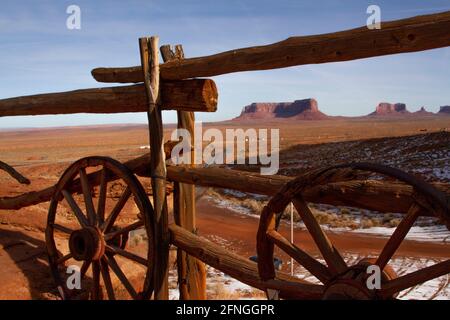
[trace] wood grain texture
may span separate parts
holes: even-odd
[[[334,277],[343,273],[347,270],[347,265],[343,258],[339,252],[333,245],[326,234],[322,229],[320,225],[316,219],[305,201],[301,195],[299,195],[293,199],[293,203],[306,227],[314,241],[321,253],[324,259],[327,263],[328,267]]]
[[[9,175],[20,183],[23,184],[29,184],[31,183],[29,179],[25,177],[11,166],[6,163],[2,161],[0,161],[0,170],[2,170],[8,173]]]
[[[321,203],[339,206],[343,205],[352,206],[382,212],[391,212],[406,213],[413,202],[413,188],[402,183],[372,180],[351,180],[349,181],[326,183],[322,185],[306,188],[303,197],[308,202]],[[168,171],[168,180],[189,183],[204,186],[223,188],[229,188],[235,190],[271,196],[275,195],[292,177],[277,175],[272,176],[262,175],[256,173],[218,168],[190,168],[169,166]],[[432,185],[443,192],[450,194],[449,184],[433,183]],[[422,211],[420,215],[429,215],[429,211]]]
[[[382,212],[391,213],[391,212],[406,213],[414,201],[414,191],[412,187],[401,183],[372,180],[354,180],[350,181],[328,183],[306,189],[303,196],[306,202],[320,203],[339,206],[344,205]],[[272,196],[278,192],[286,183],[295,178],[279,175],[265,176],[250,172],[217,168],[192,168],[172,166],[167,166],[167,180],[175,181],[209,187],[228,188],[244,192],[249,192],[257,194]],[[49,201],[56,187],[52,186],[42,190],[28,192],[18,196],[8,197],[0,197],[0,209],[14,210],[44,202]],[[150,176],[148,168],[150,156],[147,154],[123,163],[139,176],[146,177]],[[97,171],[88,175],[91,186],[99,186],[101,173]],[[431,183],[434,187],[445,193],[450,194],[449,184],[437,183]],[[80,192],[79,182],[75,182],[71,192]],[[166,157],[170,156],[170,143],[166,143]],[[421,215],[430,215],[429,211],[421,211]],[[114,181],[116,177],[108,177],[108,181]]]
[[[155,265],[153,277],[154,291],[154,296],[155,300],[169,300],[168,284],[169,266],[168,264],[170,243],[168,229],[168,215],[166,193],[166,176],[167,172],[165,162],[162,119],[160,104],[159,89],[159,76],[158,37],[151,37],[149,38],[140,38],[139,43],[143,76],[144,76],[148,110],[147,113],[149,128],[149,143],[151,152],[150,157],[149,169],[153,194],[154,220],[156,250],[155,259]]]
[[[137,85],[75,90],[73,91],[26,96],[4,99],[0,100],[0,117],[8,116],[86,113],[111,113],[134,112],[146,112],[148,108],[146,98],[145,86],[141,84]],[[178,110],[208,112],[213,112],[217,110],[217,102],[218,96],[217,89],[213,81],[208,79],[195,79],[179,81],[166,81],[161,83],[161,101],[163,110]]]
[[[267,236],[267,231],[275,229],[275,221],[274,214],[266,205],[262,211],[260,216],[258,229],[256,239],[257,237],[257,260],[259,277],[263,280],[267,280],[274,279],[276,273],[273,260],[274,252],[274,244]]]
[[[179,248],[177,254],[178,279],[180,295],[180,300],[206,300],[206,272],[205,265],[200,261],[188,255]],[[196,232],[196,222],[195,185],[174,182],[174,213],[176,224],[194,233]],[[191,139],[189,142],[191,150],[191,168],[195,159],[194,143],[195,139],[195,117],[194,112],[181,111],[177,111],[177,128],[186,130],[190,133]],[[169,44],[160,47],[160,49],[164,62],[179,60],[184,59],[184,53],[181,45],[176,45],[173,51]]]
[[[400,223],[395,229],[393,233],[386,243],[376,261],[376,265],[378,265],[382,271],[386,266],[403,241],[420,214],[420,212],[424,209],[414,202],[410,208],[405,216]]]
[[[419,51],[450,46],[450,11],[420,16],[389,22],[382,22],[381,29],[369,30],[366,26],[354,29],[332,33],[310,36],[292,37],[280,42],[264,46],[259,46],[233,50],[213,55],[170,62],[161,65],[161,78],[166,79],[184,79],[198,77],[206,77],[241,71],[264,70],[310,64],[344,61],[394,54]],[[143,78],[140,66],[124,68],[99,68],[92,70],[93,77],[99,82],[142,82]]]

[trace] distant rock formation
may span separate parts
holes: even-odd
[[[309,99],[297,100],[293,102],[271,103],[253,103],[247,106],[245,106],[239,117],[235,118],[235,120],[245,120],[268,119],[285,119],[308,120],[320,120],[330,118],[319,110],[317,101],[313,98]]]
[[[442,114],[450,114],[450,106],[441,106],[439,112],[437,113]]]
[[[425,109],[425,107],[421,107],[421,109],[413,113],[416,115],[432,115],[435,113],[430,112]]]
[[[410,112],[406,109],[406,105],[403,103],[397,103],[393,104],[384,102],[380,103],[379,103],[374,112],[369,115],[376,116],[387,116],[391,115],[406,114]]]

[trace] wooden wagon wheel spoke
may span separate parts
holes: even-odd
[[[123,234],[129,233],[129,232],[137,229],[143,226],[144,226],[144,222],[141,220],[138,221],[125,227],[123,227],[115,231],[105,234],[104,239],[105,237],[105,241],[111,240],[112,239]]]
[[[120,281],[131,296],[134,300],[138,298],[138,296],[134,288],[129,281],[117,263],[114,257],[110,255],[106,255],[108,264],[119,279]]]
[[[90,225],[95,225],[96,223],[96,214],[92,198],[91,190],[85,168],[79,168],[79,173],[81,184],[86,209],[88,218]]]
[[[85,277],[85,276],[92,262],[90,261],[84,261],[80,269],[81,280],[82,279]]]
[[[119,200],[111,212],[107,219],[102,226],[101,230],[102,229],[104,233],[108,233],[114,224],[115,221],[117,217],[118,216],[128,200],[131,194],[131,190],[129,186],[127,186],[127,187],[122,194]]]
[[[73,257],[74,256],[70,253],[68,254],[67,254],[58,259],[57,259],[56,263],[58,264],[62,264]]]
[[[425,282],[444,275],[450,273],[450,260],[447,260],[436,264],[413,272],[389,281],[386,284],[382,285],[381,292],[381,296],[388,297],[398,292]]]
[[[100,262],[100,267],[101,273],[108,297],[109,300],[116,300],[114,291],[109,271],[108,263],[104,257],[103,256]]]
[[[71,229],[66,227],[59,224],[53,223],[52,225],[54,229],[58,230],[67,234],[70,234],[74,231]]]
[[[71,194],[66,190],[61,191],[64,197],[71,208],[81,226],[86,228],[89,224],[89,222],[78,205],[75,201]]]
[[[281,249],[287,253],[292,257],[313,275],[319,279],[323,283],[325,283],[331,279],[331,275],[327,267],[293,244],[291,243],[275,230],[272,230],[267,233],[268,238],[276,245]]]
[[[99,261],[93,261],[92,264],[93,284],[92,292],[92,296],[93,300],[99,300],[101,296],[100,293],[100,265]]]
[[[406,216],[402,220],[395,230],[391,237],[388,240],[378,258],[376,264],[383,270],[398,248],[417,219],[422,209],[421,206],[414,202],[409,209]]]
[[[301,196],[298,196],[293,199],[293,203],[298,212],[316,244],[322,254],[323,257],[327,263],[330,270],[333,275],[339,274],[345,272],[347,269],[347,265],[344,260],[340,254],[331,243],[326,235],[315,218],[308,206]]]
[[[141,264],[145,266],[148,265],[148,261],[145,259],[141,257],[130,252],[124,250],[118,247],[111,245],[106,245],[106,250],[114,254],[118,254],[124,257],[133,261]]]
[[[104,223],[105,217],[105,211],[107,192],[107,181],[108,171],[106,167],[103,167],[101,172],[100,181],[99,192],[99,196],[97,210],[98,221],[100,225]]]
[[[52,275],[58,287],[62,298],[67,299],[75,298],[79,293],[68,287],[65,278],[65,273],[62,267],[65,261],[71,258],[82,263],[80,271],[81,279],[85,279],[90,269],[90,272],[90,299],[115,299],[117,294],[114,290],[115,285],[111,278],[111,270],[118,276],[113,279],[122,283],[133,299],[151,297],[153,291],[154,261],[155,252],[153,208],[142,185],[133,173],[125,166],[111,158],[101,157],[87,157],[79,160],[70,166],[64,173],[56,185],[50,204],[47,221],[46,238],[47,251]],[[118,201],[114,204],[110,213],[105,219],[105,210],[109,205],[107,195],[107,184],[110,179],[120,180],[125,187]],[[64,220],[65,216],[64,211],[58,209],[59,203],[65,198],[80,225],[71,228],[55,223],[59,219]],[[146,236],[146,245],[137,247],[136,252],[130,252],[127,248],[129,237],[128,233],[141,227]],[[142,265],[146,268],[142,275],[138,278],[139,294],[132,286],[127,277],[129,271],[135,272],[135,263]],[[130,199],[139,212],[139,219],[124,225],[123,221],[127,221],[134,215],[133,206],[125,206]],[[97,207],[94,206],[92,187],[99,185]],[[61,257],[60,250],[56,246],[64,247],[64,241],[69,248],[69,253]],[[114,255],[122,257],[120,268],[115,259]],[[98,171],[88,174],[90,168],[101,168]],[[80,193],[84,196],[74,198],[71,193]],[[64,236],[57,238],[59,230],[70,237]],[[86,208],[86,216],[82,209]]]

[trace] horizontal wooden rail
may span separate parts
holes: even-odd
[[[304,195],[305,201],[340,206],[350,206],[382,212],[406,213],[413,202],[413,187],[402,183],[373,180],[351,180],[347,181],[329,183],[305,189]],[[294,178],[284,176],[266,176],[249,172],[217,168],[202,168],[168,167],[168,180],[194,184],[202,186],[233,189],[238,191],[271,196],[277,193],[285,183]],[[434,183],[434,187],[448,194],[450,193],[450,188],[448,184]]]
[[[170,225],[169,228],[171,235],[171,243],[191,255],[207,264],[244,283],[251,286],[265,291],[268,288],[280,291],[280,297],[290,299],[320,299],[323,292],[323,286],[312,284],[290,276],[284,273],[279,272],[275,279],[264,281],[259,278],[257,264],[247,259],[229,251],[219,246],[176,225]]]
[[[7,197],[0,197],[0,209],[9,210],[17,210],[21,208],[45,202],[50,201],[56,190],[56,186],[54,185],[38,191],[30,191],[17,196]],[[149,158],[149,154],[128,161],[124,164],[133,171],[138,171],[143,172],[148,170]],[[96,186],[100,185],[101,177],[101,170],[88,174],[89,182],[91,186]],[[173,142],[166,142],[164,145],[164,150],[167,158],[169,158],[174,144]],[[69,190],[71,193],[82,192],[80,180],[76,178],[73,184],[74,185],[73,189]],[[115,176],[109,174],[107,182],[114,181],[119,179]]]
[[[5,171],[12,177],[20,183],[23,184],[29,184],[31,183],[29,179],[25,177],[20,173],[12,167],[6,163],[2,161],[0,161],[0,170],[4,170]]]
[[[309,202],[326,204],[339,206],[340,205],[352,206],[382,212],[406,213],[413,202],[413,187],[401,183],[372,180],[352,180],[348,181],[330,183],[306,189],[304,195],[304,199]],[[271,196],[277,193],[284,185],[293,178],[285,176],[265,176],[249,172],[217,168],[192,168],[177,166],[167,166],[167,180],[209,187],[227,188],[244,192]],[[29,192],[18,196],[0,198],[0,209],[16,210],[28,206],[49,201],[54,191],[54,186],[42,190]],[[148,171],[149,155],[145,155],[123,163],[139,176],[148,177]],[[95,172],[88,175],[91,185],[98,185],[100,180],[100,172]],[[448,184],[434,183],[434,187],[450,195],[450,188]],[[174,144],[166,142],[165,147],[166,157],[170,157],[170,150]],[[72,192],[79,192],[80,188],[75,188]]]
[[[144,85],[137,85],[77,90],[67,92],[53,93],[19,97],[0,100],[0,116],[13,116],[80,113],[110,113],[133,112],[144,112],[148,110]],[[208,112],[213,112],[217,110],[218,93],[214,81],[207,79],[196,79],[192,80],[166,81],[161,84],[161,100],[163,109]]]
[[[280,42],[264,46],[259,46],[233,50],[213,55],[186,59],[165,63],[160,66],[161,78],[166,79],[184,79],[196,77],[206,77],[241,71],[264,70],[301,65],[343,61],[393,54],[421,51],[431,49],[450,46],[450,11],[420,16],[394,21],[381,23],[381,29],[369,30],[366,26],[355,29],[333,33],[312,36],[292,37]],[[140,66],[135,67],[113,68],[99,68],[92,70],[93,77],[99,82],[119,82],[123,83],[143,81],[143,74]]]

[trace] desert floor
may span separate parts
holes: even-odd
[[[118,126],[96,126],[71,128],[11,130],[0,132],[0,160],[9,163],[33,182],[29,186],[20,185],[4,172],[0,172],[0,196],[14,196],[24,192],[43,189],[56,183],[62,173],[69,164],[82,157],[93,155],[105,155],[123,161],[145,154],[148,141],[145,125],[122,125]],[[343,162],[351,156],[349,145],[355,153],[361,145],[378,147],[396,141],[393,147],[406,141],[421,141],[431,134],[435,142],[429,146],[443,153],[443,162],[430,162],[428,166],[441,165],[439,172],[430,172],[431,178],[448,184],[448,166],[450,161],[448,153],[449,137],[450,117],[431,117],[422,119],[387,119],[371,120],[365,119],[310,121],[258,124],[257,128],[280,128],[281,173],[293,175],[301,170],[297,161],[300,156],[323,161],[325,165],[332,161],[316,155],[320,152],[329,154],[329,150],[334,148],[334,154],[347,154],[347,157],[333,158]],[[0,299],[57,299],[58,295],[51,277],[46,258],[44,233],[49,202],[14,211],[0,209]],[[259,219],[220,206],[206,196],[197,203],[199,234],[247,257],[255,254],[256,234]],[[406,240],[394,258],[400,273],[425,265],[450,258],[449,242]],[[347,259],[355,261],[362,257],[376,254],[387,240],[384,236],[329,230],[330,238]],[[434,298],[449,299],[448,275],[438,280],[432,287],[416,288],[415,294],[404,294],[405,298],[430,299]],[[313,255],[317,255],[317,251],[306,231],[296,228],[294,237],[296,242]],[[209,298],[224,297],[222,290],[236,291],[236,284],[224,276],[224,289],[210,288]],[[216,127],[222,130],[229,128],[253,128],[253,123],[227,123],[203,124],[205,128]],[[224,298],[255,298],[263,295],[238,286],[243,294],[227,294]],[[408,171],[420,169],[420,163],[395,161],[387,163],[396,164]],[[379,154],[374,157],[374,150],[358,155],[358,160],[376,160],[383,156]],[[219,283],[220,273],[210,270],[208,274],[215,283]],[[170,127],[166,129],[166,139],[174,128]],[[287,225],[283,225],[282,233],[288,234]],[[139,270],[133,270],[139,280]],[[61,237],[57,240],[63,243],[66,239]],[[420,152],[415,149],[408,154]],[[288,261],[287,257],[281,255],[284,261]],[[398,137],[392,141],[387,137]],[[287,263],[284,268],[289,269]]]

